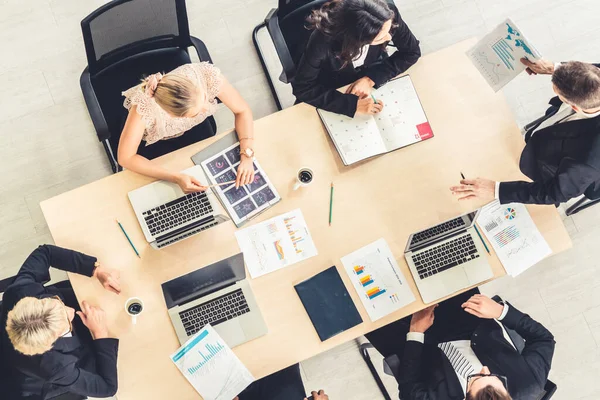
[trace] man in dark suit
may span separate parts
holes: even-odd
[[[537,400],[545,385],[551,365],[555,344],[553,335],[539,323],[508,304],[500,304],[481,294],[475,289],[445,301],[438,306],[432,306],[409,317],[386,326],[367,335],[370,342],[386,357],[397,355],[400,363],[393,372],[399,384],[400,399],[405,400],[460,400],[464,399],[491,400],[507,400],[514,399]],[[510,338],[509,330],[515,331],[526,341],[523,349],[519,352]]]
[[[118,273],[99,264],[96,258],[77,252],[50,245],[44,245],[37,248],[27,259],[19,271],[14,281],[4,293],[0,318],[0,374],[3,381],[2,398],[40,400],[56,398],[67,399],[83,398],[87,396],[100,397],[111,397],[117,392],[117,362],[118,340],[110,337],[102,310],[83,301],[81,311],[68,281],[46,287],[42,284],[50,280],[49,267],[97,278],[105,288],[118,294],[120,290]]]
[[[528,74],[551,74],[554,92],[558,95],[549,102],[551,106],[543,117],[528,125],[525,137],[526,145],[520,158],[520,170],[534,182],[517,181],[507,182],[496,182],[483,178],[461,180],[461,185],[450,188],[462,200],[476,197],[487,200],[497,199],[502,203],[558,204],[583,194],[590,199],[600,198],[600,64],[589,64],[580,62],[554,63],[544,60],[533,62],[523,59],[522,62],[528,66]]]

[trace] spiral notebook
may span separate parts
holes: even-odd
[[[383,101],[384,107],[381,113],[373,115],[359,115],[353,118],[319,109],[317,110],[344,164],[349,165],[374,156],[384,154],[433,137],[434,135],[409,74],[400,78],[391,81],[381,88],[372,92],[375,98]]]

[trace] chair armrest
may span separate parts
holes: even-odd
[[[100,106],[92,85],[88,67],[86,67],[80,78],[80,85],[87,107],[90,116],[96,131],[99,141],[103,141],[109,139],[111,136],[107,123]]]
[[[213,62],[211,57],[206,46],[203,41],[193,36],[190,36],[190,39],[193,46],[196,50],[197,53],[200,60],[201,61],[206,61],[212,64]]]
[[[270,35],[279,58],[282,65],[285,76],[288,83],[292,80],[295,75],[295,65],[284,38],[279,25],[278,10],[273,8],[267,15],[265,19],[265,24]]]

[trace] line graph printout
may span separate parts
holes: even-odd
[[[517,276],[546,257],[551,254],[551,249],[535,225],[524,205],[515,203],[501,205],[497,200],[483,207],[478,217],[477,222],[494,249],[508,274],[512,276]]]
[[[306,222],[300,209],[297,209],[241,230],[236,231],[235,235],[249,271],[252,278],[256,278],[306,259],[317,255],[317,250],[309,232]]]
[[[532,61],[540,59],[541,55],[531,44],[525,37],[522,32],[511,19],[507,19],[489,34],[486,36],[467,52],[467,55],[493,89],[497,92],[509,82],[527,68],[520,62],[520,58],[526,58]]]
[[[371,320],[375,321],[415,301],[415,298],[386,241],[382,238],[342,258],[341,261]]]
[[[201,396],[205,400],[230,400],[234,398],[255,380],[247,369],[211,326],[207,325],[171,355],[171,359],[185,377]]]

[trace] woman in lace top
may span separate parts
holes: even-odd
[[[165,75],[158,73],[151,75],[140,84],[122,93],[125,98],[124,105],[129,112],[118,146],[118,162],[123,167],[141,174],[177,183],[185,193],[205,190],[198,180],[188,175],[163,168],[136,153],[141,141],[145,141],[147,146],[161,140],[165,140],[179,136],[202,122],[217,110],[217,96],[235,115],[235,126],[240,143],[241,161],[237,169],[236,186],[248,184],[254,179],[253,158],[253,116],[248,105],[240,95],[221,74],[220,70],[207,62],[184,64]]]

